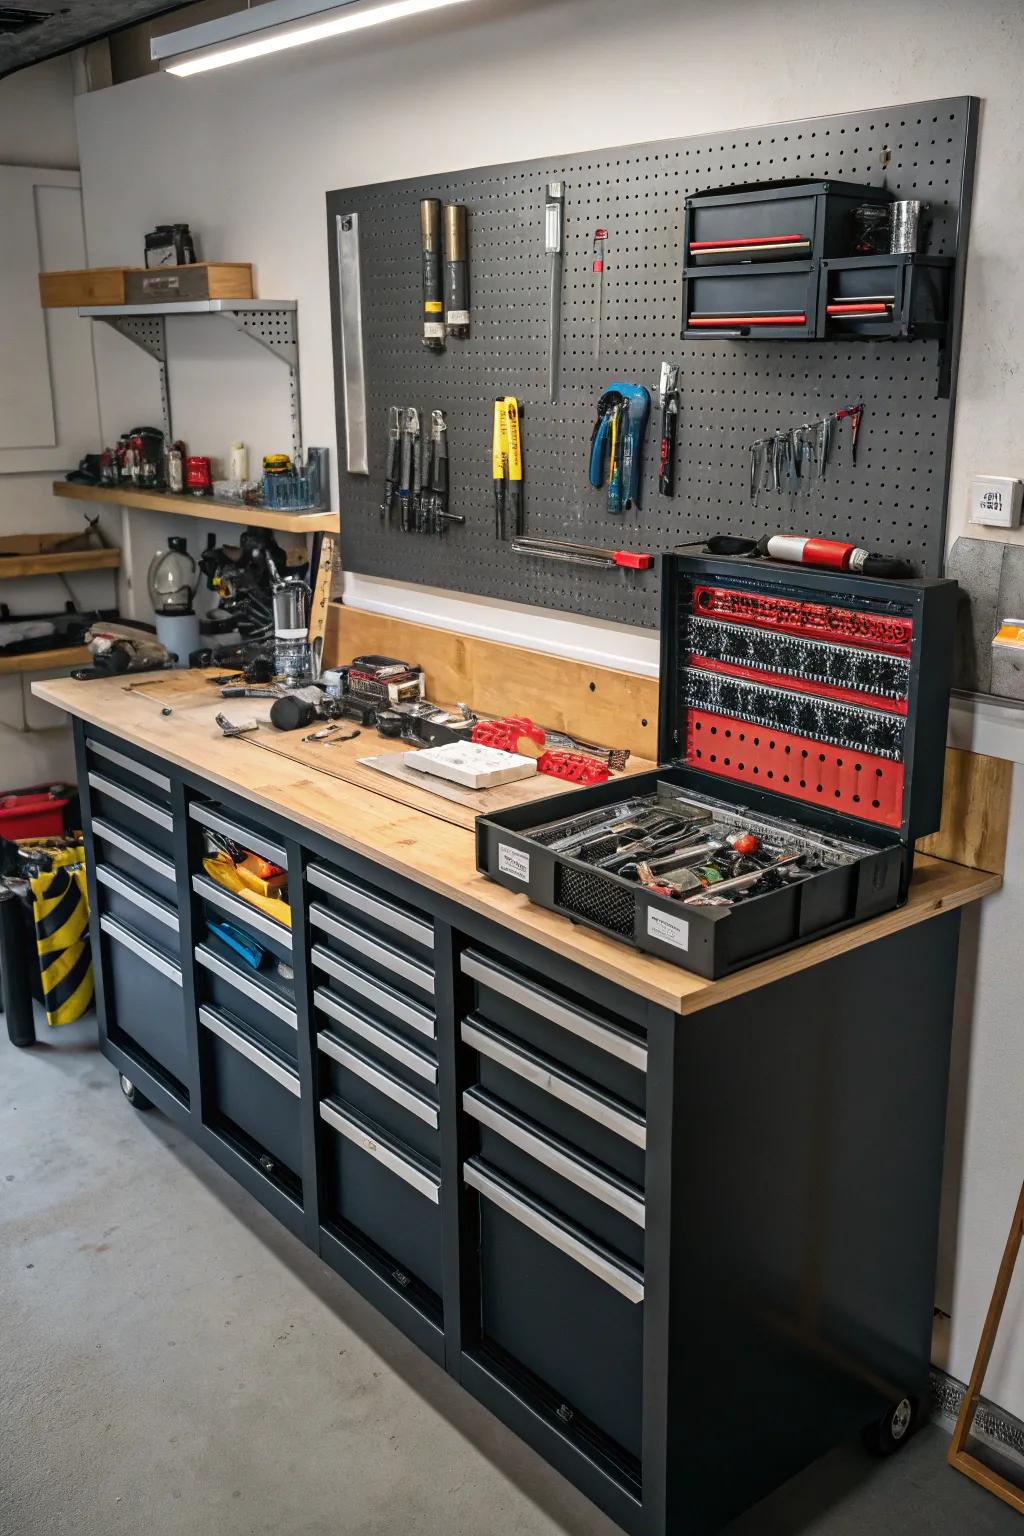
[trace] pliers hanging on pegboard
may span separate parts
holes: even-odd
[[[614,382],[601,396],[598,403],[598,415],[592,432],[589,473],[590,484],[597,488],[604,484],[607,475],[609,512],[618,514],[639,504],[643,440],[650,408],[650,394],[644,386],[623,382]]]

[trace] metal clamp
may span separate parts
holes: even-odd
[[[169,794],[171,789],[171,782],[169,778],[150,767],[104,744],[90,738],[88,742],[89,752],[100,756],[145,780]]]
[[[151,895],[119,871],[100,862],[96,866],[96,880],[154,918],[175,933],[179,933],[179,922],[177,910],[158,898]]]
[[[433,1013],[384,983],[373,980],[362,972],[338,959],[331,951],[319,944],[314,944],[310,951],[312,963],[351,990],[431,1039],[436,1039],[436,1021]]]
[[[92,831],[93,837],[116,847],[139,863],[148,868],[172,885],[176,885],[176,873],[173,863],[157,854],[123,832],[95,816],[92,821]]]
[[[596,1276],[635,1305],[644,1301],[644,1279],[641,1271],[617,1258],[582,1232],[557,1218],[538,1202],[526,1198],[511,1185],[494,1177],[479,1164],[469,1161],[464,1164],[463,1175],[466,1184],[501,1210]]]
[[[358,1118],[346,1110],[334,1100],[321,1100],[320,1115],[332,1128],[436,1205],[440,1198],[440,1177],[419,1163],[415,1163],[389,1141],[383,1139]]]
[[[288,867],[286,849],[270,840],[261,832],[253,832],[233,822],[215,807],[204,802],[192,802],[188,812],[193,819],[249,849],[284,869]]]
[[[215,881],[204,875],[194,875],[192,881],[193,888],[202,898],[288,950],[292,949],[292,937],[290,929],[226,890]]]
[[[645,1204],[643,1194],[633,1186],[612,1178],[595,1163],[525,1118],[511,1113],[481,1088],[470,1088],[463,1093],[463,1108],[466,1113],[513,1145],[581,1190],[627,1218],[641,1228],[645,1228]]]
[[[124,805],[132,811],[169,832],[173,830],[173,818],[169,812],[156,806],[141,796],[98,773],[90,771],[87,776],[89,784],[99,792]]]
[[[314,902],[309,907],[309,918],[311,925],[334,937],[432,996],[436,988],[432,970],[407,957],[392,946],[373,938],[359,928],[333,914],[328,908]]]
[[[238,992],[254,1001],[291,1028],[298,1029],[296,1012],[264,986],[246,976],[239,970],[222,959],[204,944],[195,946],[195,957],[197,962],[235,988]]]
[[[182,986],[182,975],[180,967],[162,953],[159,949],[145,941],[115,919],[105,914],[100,917],[100,927],[111,938],[141,959],[152,968],[172,981],[178,986]]]
[[[318,987],[314,993],[314,1003],[321,1012],[373,1045],[382,1053],[401,1063],[424,1080],[434,1084],[438,1082],[438,1066],[435,1058],[388,1028],[371,1020],[353,1007],[347,1005],[324,987]]]
[[[317,1038],[319,1048],[323,1053],[436,1131],[439,1124],[439,1108],[425,1095],[405,1084],[361,1053],[350,1047],[329,1032],[320,1032]]]
[[[472,950],[462,953],[460,962],[463,973],[529,1010],[642,1072],[647,1070],[647,1045],[624,1030],[602,1021],[533,983],[526,981],[513,972]]]
[[[434,930],[430,923],[408,913],[377,895],[373,895],[317,864],[309,864],[306,873],[308,882],[337,900],[397,931],[430,949],[434,948]]]
[[[265,1049],[231,1023],[224,1014],[208,1005],[202,1005],[198,1012],[199,1022],[237,1052],[282,1086],[295,1097],[301,1097],[301,1087],[298,1073],[278,1060]]]
[[[472,1016],[461,1024],[461,1039],[474,1050],[598,1123],[613,1131],[635,1146],[646,1148],[646,1124],[644,1118],[617,1101],[588,1087],[576,1076],[513,1042],[510,1037]]]

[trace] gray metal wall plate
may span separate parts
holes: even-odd
[[[490,455],[493,397],[515,393],[521,406],[527,533],[655,552],[715,533],[760,534],[782,529],[851,538],[878,552],[911,558],[924,575],[942,569],[953,398],[937,398],[944,365],[938,341],[681,341],[681,228],[684,197],[699,190],[796,177],[825,177],[887,187],[901,197],[925,199],[933,209],[932,255],[958,254],[947,375],[953,386],[974,153],[976,101],[965,97],[469,171],[327,194],[339,455],[342,556],[345,569],[642,625],[658,623],[658,574],[594,570],[517,555],[495,540]],[[379,520],[390,404],[448,411],[452,511],[467,517],[441,538],[404,534]],[[424,195],[467,203],[469,210],[471,335],[435,355],[422,348],[418,202]],[[854,467],[846,427],[830,482],[810,496],[763,495],[756,509],[749,502],[749,442],[770,432],[860,400],[866,408]],[[653,395],[640,510],[615,518],[587,478],[590,433],[598,396],[616,378],[644,384]],[[370,477],[346,474],[337,274],[336,218],[359,213]],[[544,192],[550,179],[566,183],[566,235],[559,404],[547,404],[547,259],[544,253]],[[681,364],[676,497],[657,494],[657,386],[663,357]],[[592,357],[596,283],[592,270],[594,230],[607,228],[601,360]]]

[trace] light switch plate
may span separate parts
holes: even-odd
[[[985,475],[979,475],[972,478],[969,494],[969,510],[971,523],[1000,528],[1015,528],[1020,525],[1023,485],[1020,479]]]

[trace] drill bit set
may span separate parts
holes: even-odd
[[[479,866],[489,877],[541,905],[711,978],[897,906],[907,888],[914,840],[939,826],[956,600],[955,583],[909,579],[895,583],[857,573],[702,552],[676,551],[663,557],[658,769],[480,817],[477,824]]]
[[[441,409],[422,414],[417,407],[390,406],[388,414],[388,431],[384,490],[379,511],[384,526],[392,525],[392,515],[397,506],[400,527],[403,532],[442,535],[450,523],[465,523],[465,517],[448,510],[448,444],[446,415]]]

